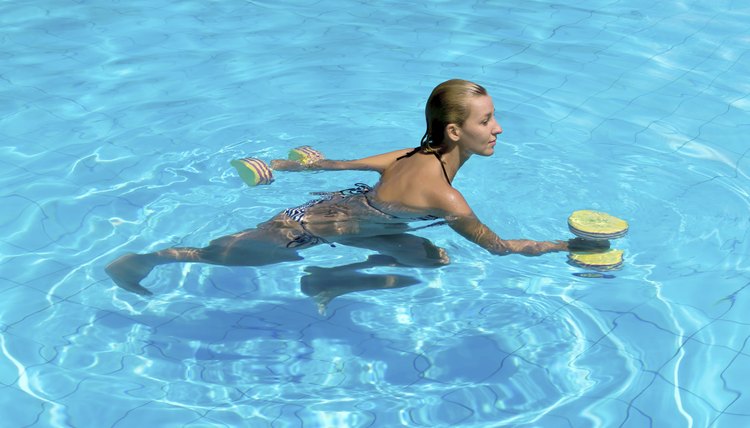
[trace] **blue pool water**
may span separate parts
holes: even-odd
[[[737,427],[750,425],[750,278],[749,245],[750,9],[744,1],[589,1],[570,6],[542,0],[525,2],[269,1],[95,2],[32,0],[0,3],[0,123],[2,182],[0,227],[0,412],[7,427],[267,426],[276,427],[490,427]],[[356,172],[279,174],[273,186],[246,188],[228,162],[237,157],[283,158],[290,148],[309,143],[333,158],[352,158],[416,145],[423,132],[423,103],[434,85],[453,76],[478,81],[492,93],[504,131],[493,158],[472,159],[453,182],[489,227],[508,238],[567,239],[566,217],[582,207],[605,210],[630,221],[631,232],[613,245],[625,251],[625,265],[610,278],[587,278],[562,255],[493,257],[443,227],[419,232],[448,250],[454,263],[440,270],[374,269],[363,273],[406,275],[419,284],[399,289],[356,292],[335,298],[324,316],[299,288],[311,267],[328,269],[365,260],[372,253],[354,248],[319,246],[306,252],[304,260],[260,269],[173,264],[156,269],[144,284],[155,293],[149,300],[117,289],[102,270],[117,255],[178,245],[201,246],[213,238],[253,226],[284,208],[310,200],[309,192],[340,189],[360,180],[372,184],[378,177]]]

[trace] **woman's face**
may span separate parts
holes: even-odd
[[[489,156],[493,154],[497,139],[497,135],[502,133],[502,128],[495,118],[494,105],[490,96],[483,95],[481,96],[474,96],[469,99],[469,116],[459,128],[460,134],[457,143],[461,149],[470,155],[475,154],[483,156]]]

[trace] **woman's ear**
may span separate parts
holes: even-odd
[[[449,123],[451,124],[446,125],[445,132],[445,134],[451,141],[456,142],[460,139],[461,133],[461,128],[457,125],[453,123]]]

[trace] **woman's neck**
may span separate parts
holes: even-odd
[[[442,153],[441,159],[444,164],[447,173],[451,180],[452,181],[460,168],[471,156],[471,153],[466,153],[461,150],[455,145],[450,145],[449,148]]]

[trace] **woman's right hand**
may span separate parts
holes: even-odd
[[[269,162],[272,169],[280,171],[301,171],[307,169],[305,165],[295,161],[283,159],[276,159]]]

